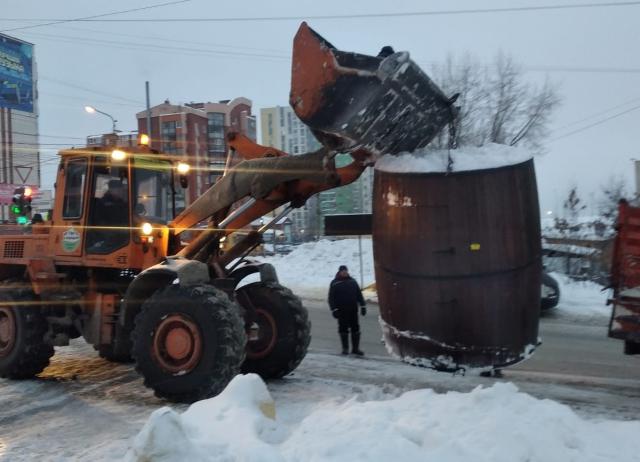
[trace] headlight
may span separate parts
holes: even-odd
[[[126,154],[124,151],[116,149],[117,150],[113,150],[111,154],[111,158],[115,161],[121,161],[125,159],[126,158]]]
[[[149,236],[153,232],[153,228],[151,224],[147,222],[146,222],[141,225],[141,231],[143,235]]]
[[[186,163],[182,162],[179,162],[176,167],[179,174],[184,175],[186,175],[190,170],[190,165]]]

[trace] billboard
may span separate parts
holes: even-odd
[[[0,108],[5,108],[29,112],[33,112],[34,106],[33,63],[33,45],[0,34]]]

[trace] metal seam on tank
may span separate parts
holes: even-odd
[[[386,272],[394,276],[398,276],[413,279],[444,280],[474,278],[481,278],[502,275],[523,270],[541,262],[541,256],[540,256],[521,266],[516,267],[492,272],[475,273],[456,275],[435,276],[431,275],[406,273],[399,271],[393,270],[381,264],[376,265]]]

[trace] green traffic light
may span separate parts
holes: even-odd
[[[26,216],[18,216],[16,220],[18,224],[23,225],[27,224],[28,220]]]
[[[16,214],[20,214],[21,210],[21,207],[17,206],[18,205],[13,205],[11,208],[12,213]]]

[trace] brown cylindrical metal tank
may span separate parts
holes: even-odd
[[[520,361],[532,353],[538,343],[538,328],[541,288],[541,243],[539,208],[533,159],[519,164],[490,169],[448,173],[401,173],[376,170],[374,183],[373,238],[376,280],[384,338],[389,351],[410,363],[442,370],[503,367]]]

